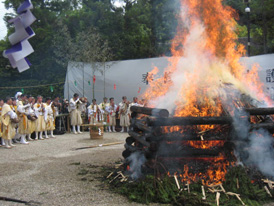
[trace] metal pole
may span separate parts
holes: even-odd
[[[104,64],[104,98],[106,96],[105,93],[105,61]]]
[[[251,47],[250,38],[250,12],[247,12],[248,23],[247,27],[248,25],[248,56],[252,55],[251,54],[251,50],[250,45]],[[247,7],[250,8],[249,5],[249,3],[247,3]]]
[[[83,77],[83,97],[85,97],[84,92],[85,92],[84,89],[84,75],[85,77],[84,72],[84,67],[85,69],[84,64],[83,62],[83,75],[82,73]]]

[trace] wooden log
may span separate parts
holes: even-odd
[[[270,107],[272,108],[245,108],[244,110],[251,115],[269,115],[274,114],[274,107]]]
[[[250,130],[263,129],[269,130],[270,131],[274,130],[274,123],[261,123],[257,124],[251,124]]]
[[[130,152],[134,152],[138,150],[138,148],[134,146],[130,145],[128,145],[127,142],[124,146],[126,150],[129,150]]]
[[[145,140],[145,137],[133,131],[130,131],[127,133],[137,141],[147,147],[150,147],[150,143]]]
[[[220,154],[221,150],[219,149],[199,149],[187,148],[189,149],[179,150],[173,150],[171,151],[165,150],[157,153],[157,156],[161,158],[164,157],[206,157],[217,156]]]
[[[168,117],[169,115],[169,114],[168,110],[164,109],[153,108],[143,107],[133,106],[131,107],[130,108],[131,112],[139,113],[140,114],[144,114],[152,116],[163,117]]]
[[[173,126],[180,125],[184,126],[189,125],[209,125],[222,124],[220,125],[227,124],[231,124],[232,122],[232,118],[227,116],[222,116],[224,117],[179,117],[161,118],[149,117],[146,119],[148,127],[149,126]]]
[[[149,127],[143,124],[142,122],[138,121],[133,125],[136,126],[139,130],[143,131],[147,133],[151,133],[152,131],[153,130]]]

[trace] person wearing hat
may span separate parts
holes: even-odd
[[[7,97],[5,102],[2,108],[1,116],[2,126],[2,136],[3,140],[5,143],[5,147],[9,149],[13,147],[12,140],[15,135],[15,128],[13,123],[12,125],[12,121],[16,119],[17,119],[17,114],[11,109],[10,105],[12,105],[12,99],[9,97]]]

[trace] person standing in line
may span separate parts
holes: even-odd
[[[109,122],[108,131],[111,132],[116,132],[115,128],[116,124],[116,116],[117,106],[114,102],[114,98],[112,97],[111,96],[109,106],[106,107],[106,109],[109,115]],[[111,130],[111,126],[112,127],[112,131]]]
[[[35,102],[33,101],[34,99],[32,95],[28,95],[27,98],[28,98],[28,102],[30,105],[30,107],[25,111],[27,112],[28,124],[27,137],[26,135],[27,141],[32,141],[33,139],[32,140],[31,135],[36,129],[36,124],[37,118],[35,114],[34,107]]]
[[[125,132],[125,129],[123,128],[127,128],[127,131],[129,131],[130,122],[129,121],[129,110],[128,112],[129,103],[126,96],[124,96],[122,97],[122,101],[119,105],[119,109],[120,121],[120,125],[122,128],[121,132]]]
[[[1,146],[4,146],[5,145],[4,141],[2,137],[2,119],[1,121],[2,117],[1,119],[2,108],[4,104],[4,100],[2,99],[0,99],[0,132],[1,142]]]
[[[75,93],[73,97],[73,98],[70,99],[69,104],[68,110],[70,114],[71,125],[72,127],[72,132],[75,134],[81,134],[82,132],[80,130],[80,125],[82,125],[81,110],[81,105],[82,103],[79,98],[79,94]],[[77,127],[77,133],[76,130],[76,125]]]
[[[17,122],[18,122],[17,118],[17,114],[12,110],[10,106],[12,105],[12,99],[9,97],[6,98],[6,103],[3,105],[1,114],[2,126],[2,137],[5,143],[5,147],[8,149],[10,149],[14,146],[12,143],[12,139],[14,138],[15,134],[15,128],[13,122],[14,119],[16,123]]]
[[[44,102],[43,104],[43,98],[40,94],[38,97],[37,95],[37,101],[34,105],[34,109],[36,117],[37,117],[36,124],[36,129],[35,131],[36,135],[35,140],[44,140],[43,136],[41,135],[46,131],[45,114],[45,110],[46,106]]]
[[[45,114],[46,128],[46,134],[49,130],[50,133],[50,137],[52,138],[55,138],[55,135],[54,137],[53,132],[55,129],[55,117],[57,116],[58,112],[56,106],[55,108],[53,103],[54,102],[52,102],[50,97],[46,98],[46,110]]]
[[[26,145],[30,143],[26,141],[26,137],[28,130],[28,125],[27,110],[30,106],[30,104],[28,104],[27,97],[25,94],[22,94],[20,98],[18,99],[17,104],[18,117],[19,119],[18,132],[20,135],[20,143]]]

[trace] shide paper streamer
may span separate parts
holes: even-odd
[[[34,8],[30,0],[26,0],[18,7],[17,11],[18,15],[17,17],[10,20],[8,22],[14,24],[15,30],[15,32],[8,37],[9,40],[12,46],[10,49],[4,51],[3,54],[4,57],[9,59],[10,63],[13,68],[17,68],[19,72],[22,72],[30,68],[30,63],[27,59],[26,57],[32,53],[34,52],[34,51],[28,40],[29,39],[35,35],[34,31],[32,30],[30,26],[36,19],[30,10]]]

